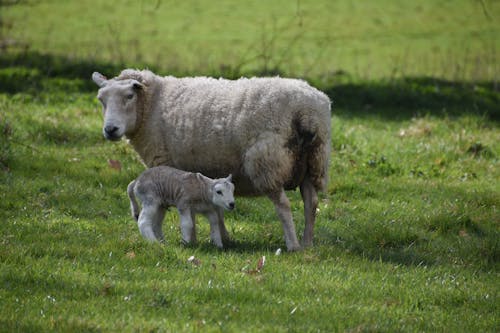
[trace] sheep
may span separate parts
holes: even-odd
[[[324,191],[327,185],[331,135],[331,101],[326,95],[302,80],[275,77],[263,78],[244,78],[233,80],[198,77],[178,78],[170,76],[161,77],[148,70],[125,69],[116,77],[109,80],[96,71],[91,77],[99,88],[97,96],[103,106],[104,119],[103,134],[106,139],[113,141],[126,137],[147,167],[166,165],[189,171],[200,172],[210,177],[215,178],[232,173],[237,195],[252,196],[265,195],[272,201],[283,228],[286,245],[289,251],[302,249],[296,234],[289,202],[285,192],[299,187],[304,205],[305,225],[302,246],[311,246],[318,202],[318,191]]]
[[[212,242],[219,248],[223,248],[223,243],[230,240],[224,224],[224,216],[223,209],[233,210],[235,206],[234,197],[234,185],[231,181],[231,175],[225,178],[217,179],[211,179],[199,173],[192,173],[165,166],[158,166],[146,170],[135,180],[128,185],[127,190],[130,201],[132,216],[136,219],[140,231],[144,238],[151,241],[163,241],[162,223],[165,212],[170,206],[175,206],[179,212],[182,238],[183,242],[187,244],[196,242],[195,221],[195,214],[204,214],[210,222],[210,234]],[[136,197],[141,201],[142,209],[139,214],[139,206]]]

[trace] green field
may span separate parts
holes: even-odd
[[[211,332],[498,332],[500,325],[500,212],[500,93],[498,83],[500,75],[500,3],[496,1],[263,1],[0,1],[0,332],[93,332],[204,331]],[[102,116],[91,74],[95,69],[111,77],[125,67],[149,67],[161,74],[227,76],[278,75],[305,78],[332,98],[332,150],[328,190],[321,197],[315,232],[315,246],[299,253],[274,253],[285,248],[282,231],[272,204],[264,198],[237,198],[237,209],[225,215],[233,242],[222,252],[210,244],[208,223],[199,219],[199,244],[188,247],[181,245],[177,214],[172,210],[165,218],[166,245],[150,244],[142,239],[129,212],[126,185],[144,169],[134,151],[124,142],[106,142],[101,134]],[[298,191],[288,192],[299,235],[303,229],[303,209]],[[258,260],[266,256],[265,265],[257,271]]]
[[[107,1],[20,1],[20,5],[2,7],[3,33],[14,48],[68,57],[72,60],[101,61],[134,65],[140,64],[186,74],[236,75],[242,73],[277,72],[292,76],[313,76],[323,80],[354,78],[369,79],[408,76],[436,76],[449,79],[498,80],[500,43],[499,29],[500,4],[496,1],[478,0],[445,1],[425,0],[416,2],[388,0],[374,1],[325,1],[253,0],[242,3],[232,0],[223,0],[213,3],[197,0],[175,1],[146,0],[140,1],[111,0]]]

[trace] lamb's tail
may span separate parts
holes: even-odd
[[[320,104],[322,106],[313,112],[309,113],[310,117],[304,117],[300,123],[300,127],[299,132],[302,138],[304,146],[303,148],[307,153],[307,169],[306,174],[313,184],[316,190],[321,191],[325,191],[328,183],[329,164],[331,148],[331,104],[329,99],[324,94],[325,102]]]
[[[137,221],[139,217],[139,208],[134,192],[134,188],[136,183],[136,179],[128,185],[127,189],[127,193],[130,200],[130,202],[132,217]]]

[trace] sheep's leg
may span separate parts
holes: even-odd
[[[217,211],[213,211],[206,214],[207,219],[208,218],[210,225],[210,236],[212,241],[217,247],[222,248],[223,248],[223,246],[221,234],[219,217]]]
[[[268,196],[274,204],[277,213],[282,223],[286,245],[288,251],[296,251],[301,249],[300,245],[297,238],[295,228],[293,221],[290,202],[286,196],[284,189],[281,189],[280,191],[268,194]]]
[[[158,223],[158,219],[163,218],[163,214],[160,207],[156,205],[144,205],[139,215],[138,221],[138,225],[140,232],[144,238],[150,241],[155,241],[159,240],[156,235],[155,231],[155,227]],[[160,223],[161,226],[161,220]]]
[[[183,243],[188,244],[190,244],[196,242],[195,232],[195,228],[194,224],[193,215],[190,209],[182,209],[184,210],[179,210],[180,219],[180,223],[182,238]]]
[[[312,246],[313,243],[314,227],[316,215],[316,211],[318,204],[318,196],[316,190],[314,186],[308,177],[306,177],[300,186],[300,190],[304,204],[304,208],[305,224],[304,234],[302,242],[303,246],[307,247]]]
[[[226,244],[230,241],[230,237],[228,232],[225,226],[224,217],[224,209],[219,207],[218,209],[217,207],[217,213],[218,217],[219,227],[220,232],[223,243],[227,243]]]

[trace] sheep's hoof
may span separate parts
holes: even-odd
[[[308,248],[313,246],[313,242],[311,241],[304,241],[304,239],[301,243],[303,248]]]
[[[301,249],[303,248],[299,245],[294,245],[296,246],[288,246],[287,249],[288,252],[295,252],[303,250]]]

